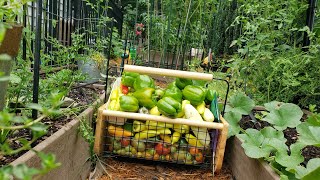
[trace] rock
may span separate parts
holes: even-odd
[[[68,97],[65,97],[61,106],[61,108],[63,108],[71,106],[75,101],[72,99]]]

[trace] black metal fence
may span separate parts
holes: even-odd
[[[108,6],[112,8],[107,8],[104,13],[102,8],[94,11],[91,6],[86,3],[91,1],[77,0],[42,0],[41,20],[40,26],[37,25],[38,9],[39,5],[35,2],[30,3],[24,7],[25,11],[23,19],[23,24],[27,29],[24,40],[23,39],[22,51],[24,59],[27,59],[28,54],[30,51],[35,53],[35,42],[37,38],[35,35],[37,29],[41,29],[41,36],[38,40],[42,41],[41,48],[40,50],[47,54],[49,54],[55,50],[52,44],[48,39],[52,38],[58,40],[62,45],[69,46],[72,44],[71,35],[76,29],[90,29],[97,30],[97,22],[100,17],[108,15],[111,19],[112,17],[116,20],[115,25],[121,35],[122,29],[123,15],[121,9],[112,1],[105,1],[103,5]],[[86,44],[90,44],[90,40],[97,37],[86,35]],[[106,32],[98,35],[102,36],[108,36],[109,31],[104,31]],[[55,65],[54,59],[47,65]],[[90,2],[95,5],[96,0]]]

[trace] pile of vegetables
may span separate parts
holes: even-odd
[[[164,116],[172,118],[180,118],[189,119],[197,121],[205,121],[212,122],[217,119],[218,114],[214,115],[216,106],[211,106],[211,110],[209,109],[211,104],[218,96],[215,90],[209,90],[205,88],[205,83],[201,81],[177,78],[164,89],[155,86],[154,80],[147,75],[141,75],[137,73],[128,72],[124,72],[121,81],[120,87],[112,90],[110,97],[110,102],[108,109],[117,111],[136,112],[158,116]],[[109,139],[109,150],[115,154],[124,155],[147,159],[180,162],[187,164],[196,164],[204,162],[205,157],[210,156],[210,136],[207,128],[191,127],[184,125],[159,122],[150,120],[146,121],[132,120],[128,119],[123,126],[116,126],[111,124],[107,127]]]

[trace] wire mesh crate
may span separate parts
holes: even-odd
[[[119,156],[180,164],[192,165],[204,167],[212,167],[214,172],[219,172],[222,166],[227,136],[228,130],[228,124],[223,117],[219,115],[220,122],[214,122],[200,121],[192,119],[176,118],[172,118],[163,116],[110,110],[107,108],[110,104],[110,96],[108,102],[99,108],[98,111],[94,150],[99,155],[106,155]],[[209,74],[164,69],[129,65],[124,65],[124,72],[136,72],[142,74],[171,77],[175,77],[198,80],[205,80],[209,81],[213,80],[213,75]],[[118,78],[111,89],[114,89],[120,86],[121,78]]]

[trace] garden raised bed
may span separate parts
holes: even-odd
[[[241,145],[242,144],[241,140],[236,137],[233,137],[228,139],[227,143],[225,160],[228,163],[233,175],[234,176],[236,180],[252,180],[256,179],[263,180],[276,180],[280,179],[280,176],[275,172],[273,170],[266,162],[251,158],[246,155]]]
[[[87,142],[82,138],[79,132],[78,128],[80,124],[80,120],[85,120],[90,123],[92,121],[95,110],[95,106],[99,106],[104,99],[105,95],[103,93],[97,101],[96,101],[88,108],[82,112],[79,116],[68,123],[59,130],[45,140],[40,143],[32,149],[37,151],[41,151],[45,153],[51,153],[55,154],[57,162],[61,163],[61,166],[51,171],[47,174],[40,179],[81,179],[86,179],[90,171],[91,162],[88,160],[90,156],[89,151],[89,146]],[[29,166],[34,167],[41,167],[41,162],[37,155],[33,151],[29,151],[17,159],[10,164],[13,165],[17,165],[23,163]]]

